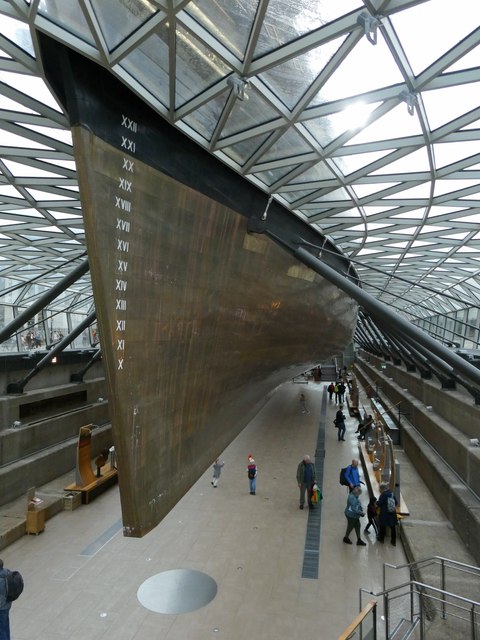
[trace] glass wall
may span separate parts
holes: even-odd
[[[480,319],[479,308],[472,308],[459,310],[445,314],[433,316],[426,319],[419,320],[414,323],[447,346],[465,349],[480,349]]]
[[[84,287],[85,292],[68,290],[60,294],[56,299],[33,315],[29,316],[28,310],[50,288],[32,283],[24,284],[10,278],[0,278],[0,329],[6,328],[21,314],[26,314],[27,320],[20,328],[10,334],[0,345],[0,353],[30,352],[34,350],[47,350],[69,335],[93,310],[93,297],[91,293],[91,288]],[[76,349],[91,348],[94,344],[98,343],[96,323],[83,331],[65,348]]]

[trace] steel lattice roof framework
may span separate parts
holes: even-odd
[[[26,282],[36,279],[37,293],[57,281],[85,252],[83,224],[70,134],[65,116],[43,82],[35,30],[43,31],[106,67],[167,120],[257,186],[307,222],[326,234],[354,263],[366,291],[411,318],[480,305],[480,5],[478,0],[403,0],[153,0],[79,0],[73,3],[56,0],[0,0],[0,276]],[[72,301],[92,296],[88,276],[72,287]]]

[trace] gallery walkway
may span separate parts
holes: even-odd
[[[290,640],[294,638],[336,639],[358,612],[358,587],[374,591],[382,589],[382,563],[403,564],[406,560],[402,545],[379,544],[372,535],[363,535],[368,546],[345,545],[342,541],[345,525],[346,490],[338,482],[339,469],[358,455],[355,420],[349,418],[345,442],[338,442],[333,422],[335,407],[326,397],[325,383],[286,384],[273,393],[257,416],[221,456],[225,463],[218,487],[212,488],[210,468],[156,529],[142,539],[123,538],[118,488],[113,488],[90,504],[71,511],[64,511],[47,521],[45,532],[37,536],[25,536],[1,551],[6,567],[20,569],[27,583],[23,594],[11,609],[12,640],[93,640],[106,638],[118,640],[205,640],[212,637],[228,640]],[[137,598],[137,590],[151,576],[176,569],[194,570],[210,576],[217,585],[216,595],[207,605],[184,614],[156,613],[144,607]],[[306,453],[323,465],[323,500],[319,512],[300,511],[295,477],[297,465]],[[445,522],[406,460],[402,462],[402,492],[414,519]],[[256,496],[250,495],[246,473],[247,456],[252,452],[259,468]],[[305,393],[310,414],[301,413],[299,395]],[[441,554],[431,540],[427,555]],[[312,548],[312,540],[320,532],[319,549]],[[465,553],[456,560],[469,561]]]

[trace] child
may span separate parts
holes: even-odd
[[[368,504],[367,509],[368,524],[365,528],[365,533],[369,533],[370,526],[372,526],[377,536],[378,534],[378,528],[376,520],[377,516],[377,509],[376,502],[377,500],[375,496],[372,496]]]
[[[252,454],[249,454],[248,459],[247,474],[249,482],[250,488],[250,495],[256,495],[256,485],[257,467],[254,459]]]
[[[219,462],[221,461],[217,458],[213,465],[213,478],[211,482],[211,483],[215,489],[218,485],[218,483],[221,472],[222,467],[224,466],[224,462]]]
[[[300,396],[300,401],[301,413],[304,414],[308,414],[310,413],[306,405],[306,399],[305,394],[301,393]]]

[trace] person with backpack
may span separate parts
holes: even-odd
[[[16,599],[23,589],[23,580],[18,572],[11,572],[4,568],[4,562],[0,558],[0,640],[10,640],[10,632],[9,615],[12,601]]]
[[[335,404],[338,404],[339,400],[339,383],[337,382],[335,382],[334,387],[335,400]]]
[[[376,539],[383,544],[388,526],[390,529],[391,546],[396,546],[396,531],[397,517],[396,508],[398,503],[393,493],[389,488],[388,483],[380,483],[380,496],[376,504],[379,509],[378,524],[379,522],[379,531]]]
[[[351,493],[355,487],[360,487],[360,484],[363,484],[360,479],[359,470],[358,471],[359,459],[352,459],[351,464],[346,468],[345,473],[345,479],[347,482]]]

